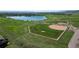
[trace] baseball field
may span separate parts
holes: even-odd
[[[57,27],[56,26],[52,26],[52,27],[48,24],[38,24],[34,26],[31,26],[29,30],[31,31],[29,32],[39,35],[49,38],[50,38],[54,40],[58,40],[56,39],[61,35],[64,30],[59,30],[64,28],[59,27],[58,29],[56,29]],[[54,29],[54,27],[55,27],[55,28]]]

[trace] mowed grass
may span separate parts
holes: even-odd
[[[49,28],[49,24],[37,24],[33,26],[30,26],[30,31],[33,33],[44,36],[51,38],[57,39],[63,31],[61,30],[57,30],[51,29]]]

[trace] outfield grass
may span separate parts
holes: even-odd
[[[47,26],[49,26],[49,24],[38,24],[34,26],[30,26],[30,30],[31,32],[36,34],[45,36],[51,38],[57,39],[63,31],[61,30],[57,30],[51,29]],[[42,32],[43,31],[45,32]]]

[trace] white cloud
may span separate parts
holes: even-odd
[[[27,11],[31,11],[34,10],[32,11],[41,10],[78,10],[79,8],[79,1],[77,0],[1,0],[3,1],[0,0],[0,10],[4,11],[5,9],[5,11],[10,10],[22,11],[26,10]]]

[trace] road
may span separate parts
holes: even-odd
[[[77,45],[78,43],[79,45],[79,40],[78,42],[79,38],[79,29],[78,29],[74,31],[74,34],[70,41],[68,45],[69,48],[78,48]]]

